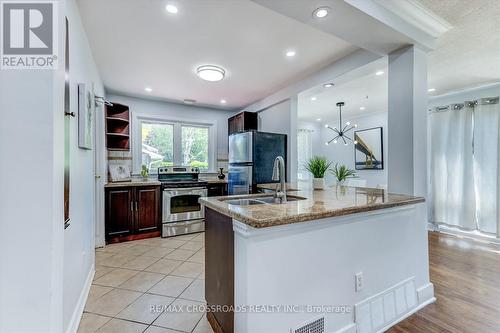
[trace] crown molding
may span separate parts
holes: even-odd
[[[403,19],[417,28],[436,38],[454,27],[451,24],[424,6],[418,0],[374,0],[380,5]]]

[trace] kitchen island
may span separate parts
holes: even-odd
[[[279,332],[379,332],[393,325],[434,300],[433,287],[429,280],[426,207],[423,198],[389,193],[383,190],[340,186],[334,186],[321,191],[289,184],[288,203],[268,204],[272,193],[240,196],[201,198],[200,202],[205,206],[206,230],[206,253],[205,292],[208,308],[207,317],[216,332],[258,333]],[[275,184],[260,186],[272,191]]]

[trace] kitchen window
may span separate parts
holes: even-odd
[[[174,140],[173,136],[174,130],[174,125],[170,124],[156,123],[142,122],[141,126],[142,148],[142,155],[141,157],[142,165],[146,165],[151,173],[155,173],[158,167],[167,166],[172,166],[174,159],[174,151],[173,146]]]
[[[140,173],[142,165],[146,165],[151,174],[156,174],[158,167],[177,165],[198,167],[201,172],[211,172],[215,170],[215,124],[200,124],[183,121],[171,121],[164,119],[158,119],[138,116],[134,130],[134,138],[141,138],[134,142],[134,173]]]
[[[208,170],[209,164],[208,154],[209,152],[209,130],[207,127],[181,126],[182,136],[182,165],[197,167],[204,171]]]

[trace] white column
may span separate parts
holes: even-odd
[[[427,196],[427,57],[425,52],[414,46],[410,46],[395,51],[389,54],[388,85],[388,186],[389,192]]]

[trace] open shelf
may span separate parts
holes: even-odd
[[[106,117],[106,120],[110,122],[128,123],[127,124],[129,123],[129,120],[124,118],[111,116],[112,117]]]
[[[120,137],[129,138],[129,134],[117,133],[106,133],[106,135],[111,136],[116,136]]]
[[[130,150],[130,112],[128,106],[117,103],[113,103],[113,106],[106,106],[106,112],[105,116],[106,120],[106,145],[108,150],[120,150],[125,151]]]

